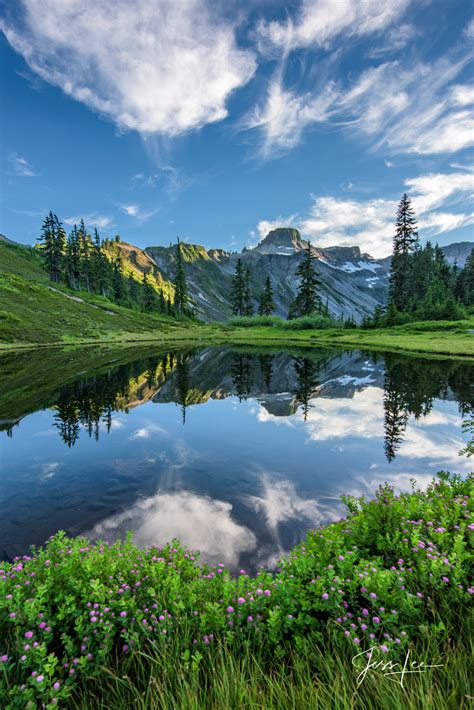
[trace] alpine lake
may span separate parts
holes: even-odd
[[[165,543],[175,538],[201,553],[201,560],[253,572],[262,567],[272,570],[309,529],[337,520],[344,514],[343,494],[373,496],[378,486],[388,481],[397,490],[409,490],[413,480],[424,487],[440,469],[466,474],[473,466],[459,453],[468,440],[461,423],[472,416],[474,405],[474,366],[467,361],[426,359],[395,354],[308,348],[293,350],[212,347],[169,352],[149,345],[120,348],[45,349],[0,355],[0,559],[10,560],[43,543],[58,530],[113,542],[130,531],[139,546]]]

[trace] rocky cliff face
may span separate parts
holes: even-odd
[[[463,267],[468,256],[474,248],[474,242],[463,242],[455,243],[442,247],[443,252],[449,264],[457,263],[458,267]]]
[[[231,317],[231,303],[230,299],[232,278],[239,257],[252,274],[252,293],[255,309],[266,277],[270,275],[276,306],[276,315],[286,318],[290,303],[294,296],[298,285],[296,273],[307,244],[296,229],[280,228],[272,231],[254,248],[245,250],[240,254],[231,253],[216,249],[207,251],[201,246],[184,244],[185,268],[191,293],[199,316],[207,320],[225,320]],[[336,247],[324,248],[311,247],[317,260],[315,265],[322,283],[322,298],[333,315],[354,316],[358,321],[386,299],[389,264],[387,260],[375,260],[370,255],[362,253],[358,247]],[[175,250],[171,247],[148,247],[145,251],[157,266],[165,279],[171,279],[174,271]]]

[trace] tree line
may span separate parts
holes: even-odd
[[[65,285],[74,290],[102,296],[122,306],[139,309],[145,312],[166,314],[170,316],[193,316],[193,310],[185,276],[181,241],[177,239],[175,258],[175,272],[173,282],[174,298],[164,292],[163,287],[157,290],[152,282],[153,274],[144,272],[140,281],[132,275],[127,275],[124,270],[123,260],[119,246],[121,241],[118,235],[114,240],[106,239],[102,241],[96,228],[92,236],[87,230],[83,220],[73,227],[68,236],[56,214],[50,212],[43,222],[40,236],[37,240],[42,261],[51,281]]]
[[[323,307],[319,289],[321,283],[314,267],[315,257],[311,250],[309,241],[303,259],[296,270],[299,281],[297,292],[289,308],[288,319],[327,313],[327,306]],[[250,267],[244,267],[239,257],[232,282],[231,293],[232,312],[235,316],[252,317],[255,313],[253,304],[252,291],[252,279]],[[270,276],[267,275],[262,289],[258,297],[258,316],[270,316],[275,312],[276,306]]]
[[[363,325],[367,327],[391,326],[415,320],[435,320],[440,319],[455,320],[466,316],[468,311],[474,304],[474,248],[470,253],[463,268],[459,268],[455,262],[452,267],[447,261],[441,248],[428,241],[424,247],[420,245],[415,214],[409,196],[405,193],[400,200],[397,211],[389,280],[388,302],[386,308],[379,306],[375,309],[372,318],[366,318]]]

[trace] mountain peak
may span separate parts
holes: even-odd
[[[304,248],[305,244],[298,230],[290,227],[281,227],[270,231],[262,241],[258,245],[256,249],[263,253],[292,254]]]

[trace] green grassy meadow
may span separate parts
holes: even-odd
[[[31,249],[0,242],[0,350],[52,345],[99,343],[119,344],[152,342],[186,344],[284,344],[308,347],[323,345],[398,351],[448,356],[474,356],[474,317],[462,321],[413,323],[392,328],[372,330],[333,328],[317,330],[292,330],[288,328],[262,326],[249,328],[226,324],[207,324],[189,320],[178,320],[161,315],[152,315],[117,305],[104,298],[70,290],[64,286],[50,283],[43,269],[38,255]]]

